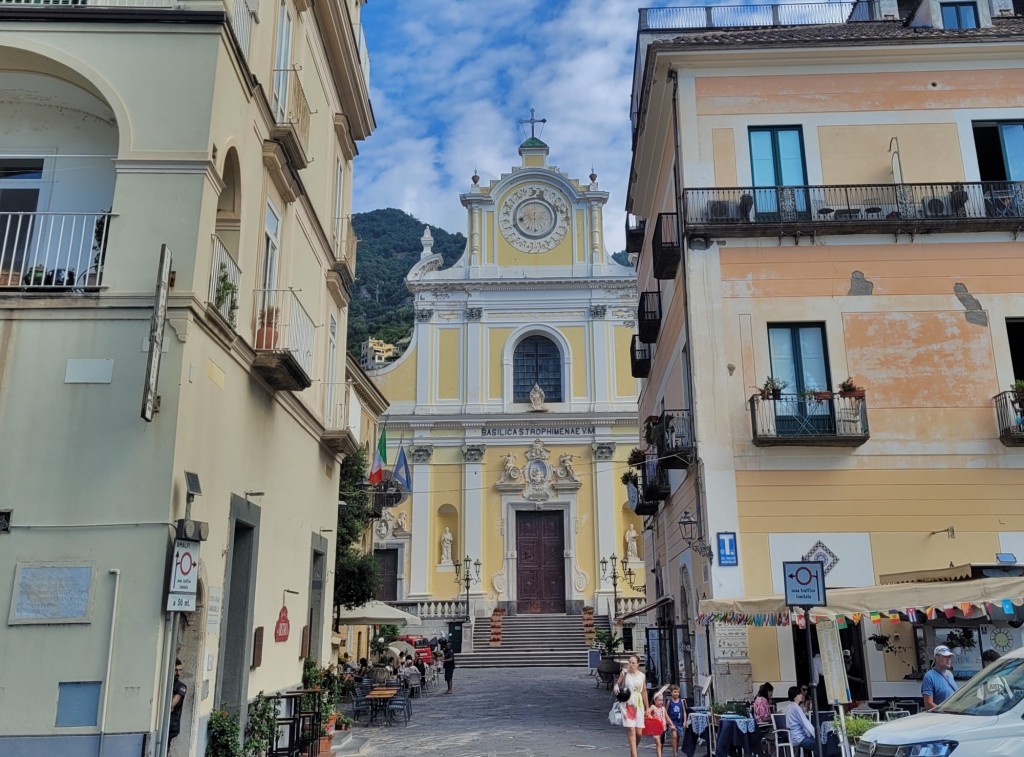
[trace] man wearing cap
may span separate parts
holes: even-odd
[[[934,649],[934,666],[925,675],[922,682],[921,690],[925,710],[931,710],[944,701],[958,689],[952,671],[953,654],[947,645],[940,645]]]

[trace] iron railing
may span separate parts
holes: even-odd
[[[324,428],[331,431],[344,430],[350,428],[350,399],[351,385],[347,383],[325,383],[321,384],[324,419]]]
[[[661,295],[660,291],[645,291],[640,294],[637,311],[638,319],[638,334],[641,341],[648,344],[656,342],[662,318]]]
[[[808,229],[821,232],[860,233],[873,231],[958,230],[1012,229],[1024,225],[1024,181],[855,185],[814,185],[771,187],[697,188],[684,191],[685,225],[688,234],[704,232],[736,236],[776,235],[780,230]]]
[[[996,395],[993,399],[996,410],[1000,441],[1007,446],[1024,446],[1024,393],[1019,393],[1015,391],[1007,391]]]
[[[650,348],[646,345],[640,342],[637,335],[633,335],[631,339],[630,353],[631,373],[634,378],[647,378],[649,374],[651,366],[651,355]]]
[[[361,71],[365,85],[369,90],[370,78],[370,57],[363,27],[361,24],[357,24],[354,28]]]
[[[652,437],[661,466],[667,469],[681,469],[689,467],[694,457],[695,445],[694,441],[692,412],[686,408],[676,410],[664,410],[657,422],[652,427]]]
[[[755,4],[722,4],[640,9],[639,32],[716,28],[840,24],[850,21],[878,20],[882,18],[879,0],[856,0],[845,2]]]
[[[82,290],[101,287],[105,260],[110,213],[2,212],[0,216],[0,289],[16,288],[37,290]]]
[[[314,360],[314,321],[303,306],[296,292],[291,289],[256,289],[255,294],[255,304],[253,320],[254,335],[254,346],[256,351],[290,353],[309,378],[313,376]]]
[[[351,216],[343,216],[334,219],[332,234],[332,244],[335,255],[338,260],[348,262],[354,272],[355,266],[358,240],[351,222]]]
[[[640,254],[645,236],[646,222],[644,218],[627,213],[625,226],[626,238],[626,252],[632,254]]]
[[[237,41],[244,55],[248,60],[253,14],[249,7],[247,0],[233,0],[231,15],[231,25]]]
[[[308,153],[308,145],[311,111],[301,83],[299,68],[294,66],[286,69],[275,69],[275,80],[278,88],[284,91],[275,91],[275,119],[278,126],[292,128],[295,132],[298,143],[304,154]]]
[[[209,286],[209,294],[208,301],[233,328],[237,326],[237,315],[241,278],[241,270],[218,235],[213,234],[213,256]]]
[[[752,426],[753,442],[756,446],[860,446],[869,439],[869,431],[866,401],[863,396],[845,396],[826,391],[801,394],[753,395],[749,400]]]
[[[677,219],[677,213],[660,213],[656,222],[652,243],[652,265],[655,278],[662,279],[674,279],[678,270],[681,254],[681,249]]]
[[[657,449],[653,448],[646,451],[646,459],[641,468],[641,479],[642,483],[641,494],[643,499],[648,502],[656,502],[667,499],[671,492],[670,484],[666,468],[659,461]]]

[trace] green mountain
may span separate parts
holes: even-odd
[[[393,343],[411,335],[413,323],[413,303],[411,295],[405,286],[405,276],[419,258],[422,247],[420,239],[427,224],[400,209],[386,208],[353,215],[352,223],[359,242],[356,275],[348,319],[348,344],[351,351],[358,352],[359,344],[371,336]],[[433,251],[442,255],[445,267],[452,266],[465,250],[466,238],[462,233],[452,233],[431,224],[430,228],[434,240]]]

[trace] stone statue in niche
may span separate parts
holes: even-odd
[[[574,455],[567,453],[561,455],[559,459],[560,468],[559,469],[558,474],[560,478],[572,481],[578,481],[573,465]]]
[[[395,527],[395,531],[407,532],[407,527],[408,517],[407,513],[403,511],[399,513]]]
[[[543,390],[539,385],[535,383],[534,387],[531,389],[529,397],[530,403],[530,412],[546,412],[548,408],[545,403],[545,394]]]
[[[446,526],[440,540],[441,550],[441,558],[440,563],[443,565],[453,565],[452,554],[452,550],[453,536],[450,528]]]
[[[639,535],[631,523],[625,535],[626,555],[627,562],[640,562],[637,545]]]
[[[391,528],[393,517],[389,510],[385,508],[381,517],[378,521],[375,529],[378,537],[382,539],[387,538]]]

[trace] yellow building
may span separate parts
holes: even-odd
[[[610,612],[614,587],[600,576],[599,559],[629,556],[625,534],[638,534],[641,525],[629,509],[620,476],[635,438],[636,384],[626,351],[635,321],[635,283],[632,271],[610,260],[603,241],[602,212],[609,195],[598,188],[595,174],[584,184],[547,164],[548,146],[532,137],[519,147],[522,163],[485,187],[475,182],[461,198],[468,215],[467,249],[456,265],[444,270],[427,231],[421,258],[406,277],[416,308],[413,342],[400,359],[372,376],[393,404],[387,419],[388,459],[394,462],[400,444],[408,451],[412,473],[412,494],[382,522],[377,545],[386,578],[383,598],[405,604],[426,620],[464,616],[464,590],[455,581],[456,562],[480,560],[480,581],[470,589],[471,615],[480,616],[499,606],[513,614],[578,613],[588,604],[601,614]],[[631,608],[640,600],[624,580],[618,586],[620,603]],[[620,569],[632,566],[640,588],[642,555],[635,548]]]
[[[639,253],[640,333],[633,350],[635,375],[645,377],[639,405],[652,459],[644,487],[652,503],[650,563],[667,599],[654,624],[680,627],[666,651],[687,683],[713,659],[719,698],[746,698],[766,679],[784,687],[806,677],[806,653],[790,627],[745,627],[713,622],[708,636],[695,622],[699,599],[726,600],[783,592],[782,561],[824,560],[830,590],[876,587],[887,574],[974,564],[957,573],[976,576],[1002,552],[1024,560],[1024,522],[1017,503],[1024,480],[1019,399],[1007,390],[1024,372],[1021,221],[1024,216],[1024,104],[1019,87],[1024,24],[1009,3],[823,3],[789,19],[793,7],[648,9],[641,11],[632,108],[635,143],[628,201],[630,250]],[[931,648],[955,626],[947,620],[911,624],[927,612],[881,592],[902,615],[900,624],[851,623],[841,636],[871,697],[916,696]],[[1021,643],[997,597],[995,608],[956,610],[960,628],[971,627],[983,642],[956,659],[960,673],[978,668],[983,647]],[[889,634],[895,650],[880,652],[866,637]],[[839,392],[846,377],[865,391]],[[1021,569],[1002,567],[989,570],[1002,577]]]
[[[332,573],[340,462],[356,441],[343,433],[347,309],[355,262],[349,216],[356,145],[376,128],[368,94],[368,60],[358,21],[363,0],[311,4],[303,0],[120,0],[98,3],[15,0],[0,4],[0,281],[0,425],[10,433],[0,456],[1,506],[11,532],[0,534],[0,661],[0,755],[46,754],[165,755],[176,656],[188,690],[171,756],[203,754],[211,711],[222,704],[243,718],[253,696],[298,686],[305,653],[325,663],[330,653]],[[198,529],[177,527],[185,518],[207,524],[206,540]],[[161,248],[170,251],[170,265],[160,268]]]

